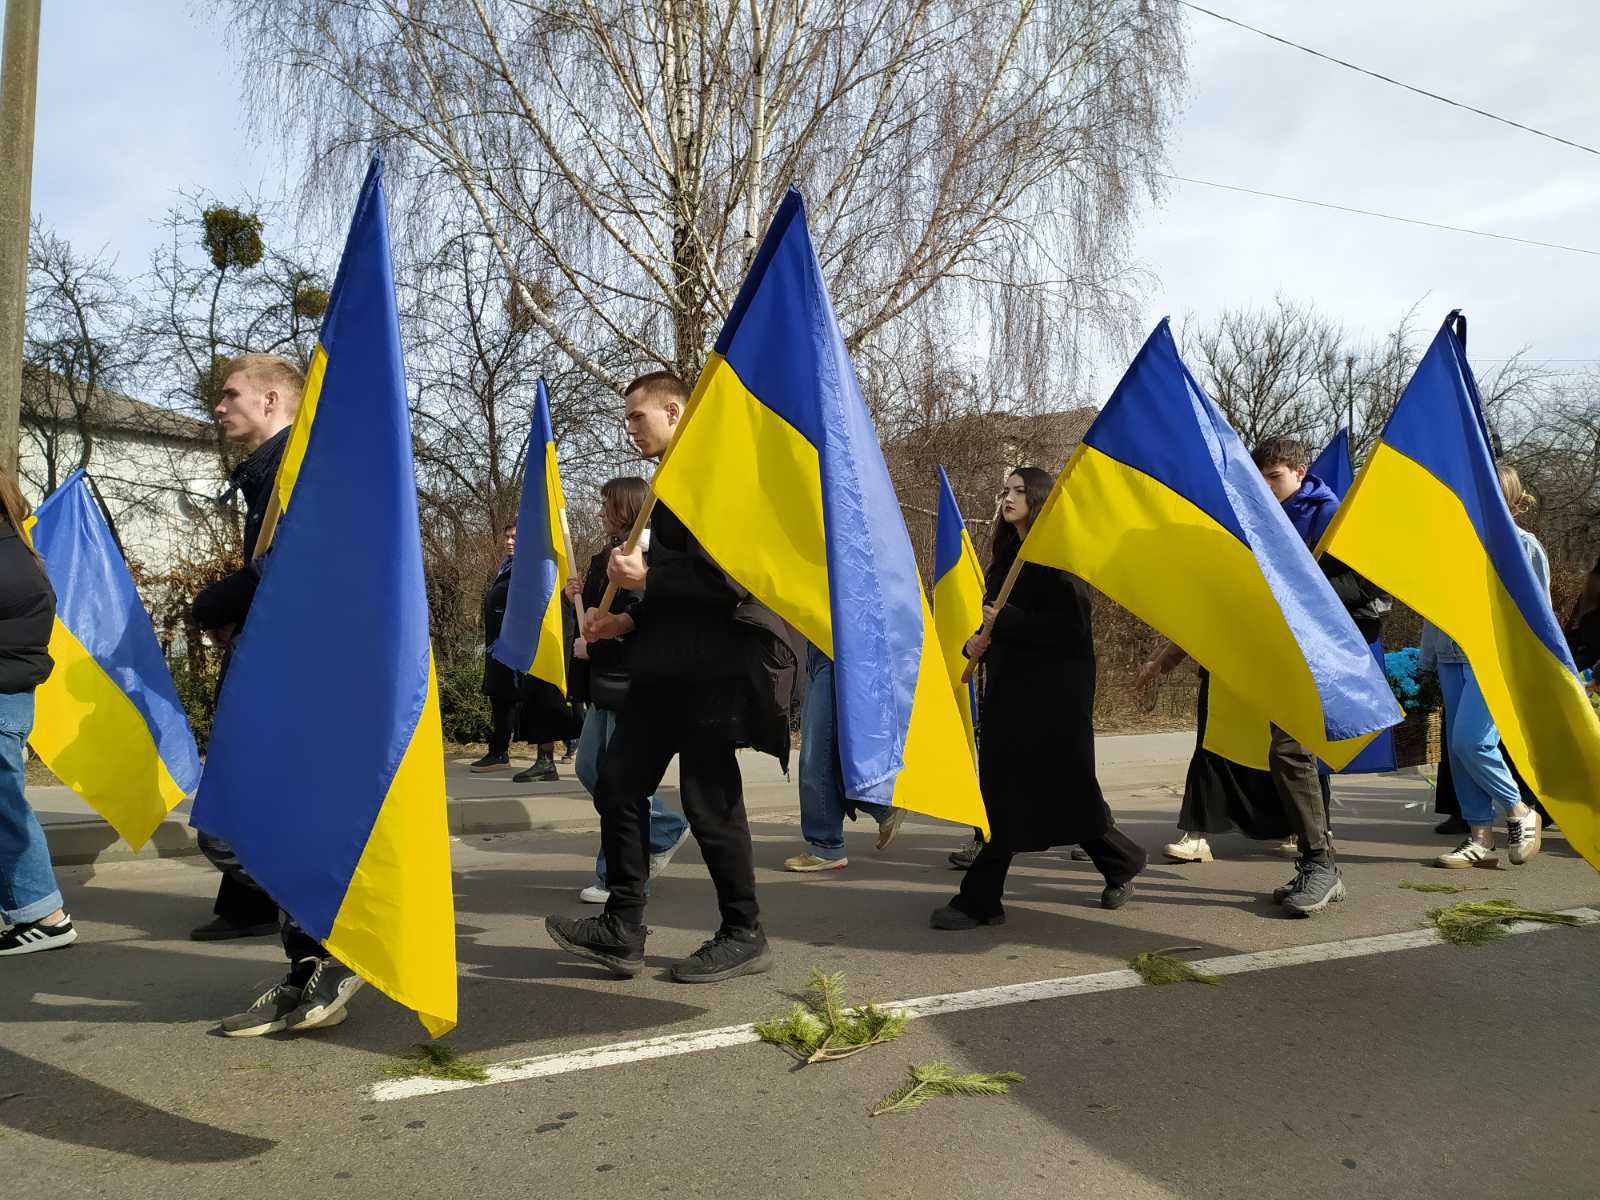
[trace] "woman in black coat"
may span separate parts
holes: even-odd
[[[1001,893],[1014,854],[1076,844],[1086,850],[1106,880],[1101,906],[1119,909],[1132,892],[1132,880],[1146,865],[1146,853],[1116,828],[1095,776],[1093,718],[1095,669],[1088,588],[1081,580],[1061,571],[1030,563],[1022,566],[1006,605],[996,613],[988,639],[980,633],[967,643],[969,657],[983,656],[987,678],[980,709],[979,777],[992,835],[967,872],[958,895],[931,915],[934,928],[952,930],[1005,922]],[[1021,467],[1008,476],[986,581],[987,618],[1032,521],[1048,497],[1053,479],[1039,468]]]

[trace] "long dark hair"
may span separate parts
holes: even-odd
[[[1054,485],[1054,477],[1042,469],[1028,464],[1009,471],[1005,477],[1008,482],[1012,476],[1022,477],[1028,510],[1027,524],[1029,529],[1044,505]],[[1007,569],[1020,548],[1022,536],[1011,523],[1003,519],[997,519],[992,535],[991,548],[991,565],[1005,562]]]
[[[31,514],[31,507],[22,493],[16,480],[5,467],[0,466],[0,517],[12,526],[42,573],[44,569],[39,555],[23,530],[25,521]]]
[[[648,483],[642,478],[634,475],[609,479],[600,488],[602,524],[606,524],[605,518],[609,516],[620,533],[616,533],[606,530],[608,540],[616,544],[621,544],[631,530],[648,497]]]

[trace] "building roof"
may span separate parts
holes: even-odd
[[[209,421],[154,405],[106,388],[95,388],[89,407],[89,424],[96,432],[132,434],[195,443],[212,444],[215,440],[215,426]],[[24,424],[42,424],[73,425],[76,420],[63,378],[53,372],[29,373],[25,381],[22,420]],[[40,374],[48,381],[44,388],[38,387]]]

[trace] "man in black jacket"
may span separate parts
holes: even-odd
[[[215,411],[224,436],[247,453],[231,473],[223,501],[237,496],[245,505],[244,558],[241,567],[201,589],[192,606],[196,622],[226,648],[243,624],[260,578],[255,552],[288,436],[304,385],[304,376],[292,362],[274,355],[253,354],[234,359]],[[279,931],[279,912],[277,904],[242,872],[228,844],[200,832],[197,839],[201,850],[223,874],[214,906],[215,919],[192,930],[191,939],[203,941],[270,935]],[[224,674],[232,649],[224,649]]]
[[[751,639],[739,610],[748,595],[717,566],[675,514],[659,502],[652,513],[649,567],[640,552],[614,551],[607,574],[619,587],[642,593],[644,598],[625,615],[589,613],[582,634],[589,643],[628,635],[631,684],[601,768],[595,794],[610,893],[603,916],[586,918],[549,917],[545,925],[553,940],[572,953],[632,978],[643,969],[645,891],[649,856],[649,800],[675,754],[679,759],[682,804],[717,891],[722,927],[691,956],[672,965],[672,977],[679,982],[713,982],[767,969],[771,959],[755,895],[753,856],[735,747],[763,741],[750,684]],[[647,459],[660,459],[687,404],[689,389],[670,373],[658,372],[636,379],[625,392],[627,432],[634,445]]]

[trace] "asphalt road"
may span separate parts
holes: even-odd
[[[0,1142],[8,1197],[62,1197],[449,1196],[968,1197],[1592,1197],[1600,1193],[1600,1059],[1593,1016],[1600,989],[1600,929],[1554,929],[1479,948],[1440,946],[1255,971],[1214,986],[1141,987],[918,1019],[903,1038],[845,1061],[799,1069],[775,1047],[745,1045],[382,1103],[369,1090],[422,1034],[412,1017],[368,988],[345,1025],[322,1034],[234,1042],[214,1035],[214,1020],[248,1001],[280,971],[273,942],[199,945],[184,936],[206,913],[215,878],[199,859],[117,862],[62,872],[82,943],[0,966]],[[872,856],[867,832],[851,833],[851,868],[822,878],[785,875],[777,868],[799,843],[795,820],[772,812],[755,822],[762,899],[777,958],[771,974],[700,988],[672,984],[661,967],[696,946],[714,920],[710,884],[689,847],[655,889],[646,973],[616,982],[565,956],[544,937],[542,915],[573,910],[593,857],[592,834],[536,832],[466,837],[456,847],[462,1022],[448,1044],[485,1064],[751,1021],[782,1011],[814,966],[844,971],[855,996],[887,1000],[1118,970],[1138,951],[1187,943],[1217,957],[1414,930],[1443,898],[1399,888],[1401,880],[1462,883],[1548,910],[1600,904],[1600,878],[1557,839],[1525,869],[1442,873],[1419,864],[1438,849],[1424,783],[1393,779],[1342,784],[1336,814],[1352,898],[1317,920],[1289,921],[1262,897],[1289,868],[1238,838],[1215,844],[1224,859],[1204,866],[1154,864],[1126,909],[1102,912],[1092,867],[1050,854],[1019,860],[1004,927],[957,935],[929,930],[925,917],[955,886],[943,857],[960,831],[910,823],[886,856]],[[872,1119],[866,1114],[915,1061],[1027,1075],[1010,1097],[937,1100],[918,1112]],[[1170,838],[1182,768],[1134,762],[1106,766],[1105,781],[1121,824],[1151,849]]]

